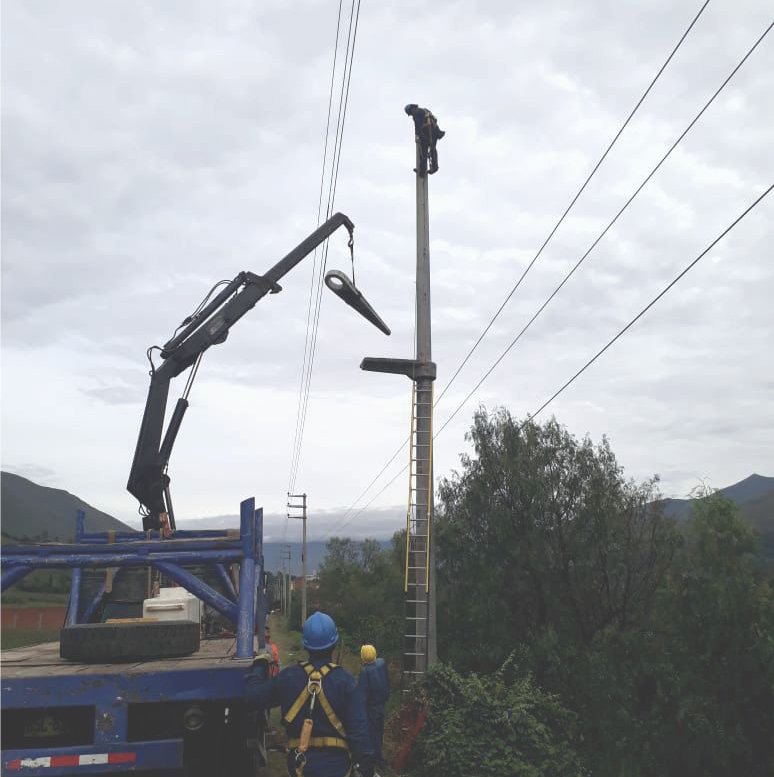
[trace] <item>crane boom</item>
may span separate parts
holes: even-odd
[[[162,434],[171,380],[188,368],[193,366],[208,348],[225,341],[231,327],[267,294],[281,291],[278,281],[341,226],[346,226],[350,236],[349,245],[352,249],[354,225],[346,215],[337,212],[313,232],[262,276],[244,270],[231,281],[206,305],[184,321],[180,329],[160,350],[163,363],[157,367],[152,366],[150,383],[127,488],[140,502],[145,530],[162,528],[167,517],[172,529],[176,528],[170,496],[167,468],[173,446],[188,405],[186,397],[179,398],[162,439]]]

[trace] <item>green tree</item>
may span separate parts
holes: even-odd
[[[550,628],[568,643],[590,645],[597,633],[609,628],[625,629],[642,621],[650,610],[658,586],[669,566],[679,538],[672,522],[664,518],[657,504],[657,478],[638,484],[625,478],[606,439],[595,446],[588,437],[579,441],[553,419],[544,424],[515,421],[504,408],[491,414],[483,409],[476,413],[469,437],[475,454],[462,456],[462,471],[441,483],[437,530],[440,586],[440,649],[456,666],[488,671],[501,664],[515,646]]]
[[[757,561],[759,542],[753,530],[741,517],[735,505],[719,494],[708,494],[694,502],[693,515],[686,531],[686,543],[661,597],[655,623],[664,656],[668,656],[672,666],[668,684],[660,685],[660,717],[665,725],[660,741],[668,775],[691,777],[740,774],[758,777],[774,773],[774,597]]]
[[[404,542],[399,534],[393,539],[392,548],[383,549],[377,541],[369,539],[359,542],[346,538],[331,538],[326,547],[326,554],[319,568],[319,599],[321,608],[333,616],[341,630],[356,643],[374,643],[381,652],[398,652],[401,642],[403,605],[402,560],[397,549]]]

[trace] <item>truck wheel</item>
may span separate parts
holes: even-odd
[[[197,652],[200,644],[200,625],[191,621],[137,621],[132,622],[82,624],[63,628],[60,633],[60,656],[66,659],[88,663],[105,663],[182,656]]]

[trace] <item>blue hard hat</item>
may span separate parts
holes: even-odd
[[[338,640],[338,632],[334,621],[329,615],[318,611],[308,617],[303,626],[303,645],[307,650],[318,651],[325,650],[335,645]]]

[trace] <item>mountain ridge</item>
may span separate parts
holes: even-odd
[[[82,509],[85,514],[85,529],[90,532],[115,530],[119,531],[132,530],[129,526],[89,504],[66,490],[42,486],[20,475],[2,470],[0,474],[0,515],[4,540],[29,541],[35,540],[60,541],[71,540],[74,534],[77,511]]]
[[[69,540],[73,537],[76,511],[81,508],[86,514],[86,531],[132,530],[132,528],[65,490],[41,486],[22,476],[4,471],[0,483],[2,529],[4,540],[26,541],[37,540]],[[746,478],[718,491],[739,506],[742,514],[759,533],[765,556],[774,560],[774,478],[754,473]],[[681,523],[690,515],[691,499],[667,498],[662,501],[665,514]],[[283,566],[282,550],[287,544],[270,541],[263,544],[266,569],[274,571]],[[310,573],[317,569],[325,554],[325,541],[308,542],[307,555],[307,567]],[[300,543],[291,543],[291,568],[294,574],[300,574]],[[191,521],[204,527],[209,518]],[[220,516],[216,524],[220,525],[232,516]],[[390,539],[378,540],[383,547],[389,546]],[[238,516],[233,516],[234,526],[238,525]]]

